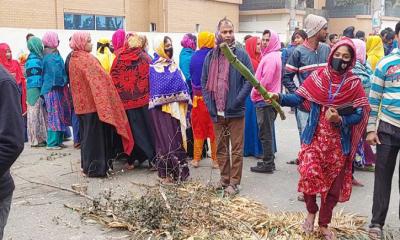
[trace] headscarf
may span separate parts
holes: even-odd
[[[264,48],[262,52],[263,56],[267,55],[269,53],[277,51],[280,51],[281,47],[281,43],[279,37],[279,36],[276,32],[272,31],[270,31],[270,39],[266,48]]]
[[[75,51],[85,51],[85,47],[90,37],[90,33],[89,32],[79,31],[80,32],[75,32],[72,37],[69,46],[70,44],[71,49],[72,49]]]
[[[27,47],[30,52],[35,54],[36,55],[41,58],[43,57],[43,45],[41,39],[37,37],[33,36],[32,38],[31,36],[27,43]]]
[[[366,60],[366,43],[363,41],[359,39],[352,39],[354,45],[356,50],[356,56],[357,60],[358,60],[363,64],[365,64]]]
[[[59,46],[59,41],[58,34],[55,32],[50,31],[48,32],[47,32],[43,35],[42,40],[44,46],[46,49],[46,47],[55,49],[56,48]]]
[[[125,38],[125,34],[126,36],[125,30],[121,29],[117,29],[119,30],[115,31],[112,37],[112,42],[115,52],[124,46]]]
[[[110,73],[111,67],[113,63],[115,56],[111,51],[110,48],[110,40],[109,40],[106,38],[100,38],[97,43],[97,52],[96,56],[97,58],[100,62],[102,66],[106,71],[108,73]]]
[[[196,36],[190,33],[186,33],[188,34],[185,34],[181,42],[181,46],[184,48],[190,48],[194,50],[196,50],[197,44],[197,40]]]
[[[144,41],[143,37],[142,37],[136,33],[133,33],[132,35],[131,33],[127,39],[127,46],[130,48],[142,48],[143,46],[143,41]]]
[[[246,52],[249,54],[254,70],[255,71],[256,71],[260,62],[261,58],[261,54],[256,52],[257,45],[257,41],[261,38],[254,36],[249,38],[248,38],[245,43]]]
[[[215,34],[210,32],[200,32],[198,36],[198,45],[199,49],[206,48],[214,48],[215,44]]]
[[[367,54],[367,60],[370,64],[373,70],[375,70],[377,64],[384,56],[384,48],[382,40],[380,36],[371,36],[367,38],[366,48]]]
[[[169,59],[168,55],[165,53],[164,48],[165,47],[164,42],[164,38],[158,37],[156,37],[153,41],[153,49],[156,54],[160,57],[165,59],[165,60]]]
[[[314,71],[303,83],[295,93],[306,99],[305,100],[305,104],[306,109],[310,109],[310,103],[312,102],[321,106],[326,106],[337,107],[346,104],[352,104],[353,108],[363,108],[361,119],[359,123],[349,126],[351,141],[350,140],[351,145],[350,152],[344,165],[345,175],[345,179],[350,180],[351,182],[352,172],[352,162],[357,151],[357,147],[362,136],[364,135],[368,120],[370,109],[369,103],[360,80],[357,76],[353,75],[351,71],[356,61],[356,57],[352,56],[352,63],[345,73],[341,74],[334,72],[331,66],[332,62],[333,56],[337,49],[342,46],[347,46],[355,52],[355,48],[351,40],[346,38],[334,45],[328,60],[328,66]],[[331,104],[328,100],[330,86],[332,86],[332,92],[336,92],[341,82],[341,88]],[[342,192],[341,190],[339,200],[341,202],[347,201],[350,197],[351,192]],[[321,197],[326,198],[326,192],[323,192]]]
[[[134,143],[131,129],[122,103],[113,83],[110,75],[106,73],[96,58],[88,52],[81,50],[87,41],[89,34],[75,33],[72,38],[74,48],[77,49],[72,53],[69,65],[70,80],[70,84],[74,105],[74,109],[77,114],[83,114],[97,112],[100,121],[114,126],[117,132],[121,136],[125,154],[129,155],[132,151]]]
[[[327,20],[323,17],[312,14],[310,14],[305,18],[304,22],[304,26],[306,30],[306,32],[309,38],[313,37],[315,35],[327,24]]]

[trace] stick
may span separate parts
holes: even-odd
[[[264,99],[271,100],[271,104],[279,114],[281,119],[285,121],[286,117],[279,103],[272,99],[270,95],[250,71],[233,53],[226,43],[223,43],[219,44],[224,56],[225,56],[233,67],[240,72],[242,76],[244,76],[246,80],[248,80],[255,89],[262,95]]]
[[[59,186],[57,186],[45,183],[29,180],[25,178],[15,174],[14,175],[22,179],[23,180],[28,182],[34,184],[45,186],[57,189],[72,193],[73,193],[80,196],[92,201],[94,200],[94,198],[81,192],[80,192],[70,189]]]

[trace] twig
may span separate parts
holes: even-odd
[[[22,179],[23,180],[33,184],[35,184],[49,187],[61,190],[68,192],[73,193],[80,196],[92,201],[94,200],[94,198],[88,195],[81,192],[76,191],[74,190],[59,186],[57,186],[45,183],[34,181],[27,179],[18,175],[14,174],[16,176]]]
[[[166,207],[170,210],[171,208],[169,204],[165,193],[164,190],[163,190],[161,185],[160,184],[159,191],[166,204]]]

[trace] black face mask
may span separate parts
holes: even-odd
[[[169,58],[172,59],[173,53],[173,48],[171,47],[172,48],[164,49],[164,51]]]
[[[331,64],[333,69],[338,72],[343,72],[349,67],[350,63],[350,61],[345,61],[341,58],[333,58]]]

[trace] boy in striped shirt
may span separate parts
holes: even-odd
[[[384,225],[389,205],[392,179],[396,164],[397,156],[400,150],[400,53],[399,49],[395,49],[391,54],[385,57],[378,63],[372,84],[369,99],[371,107],[371,111],[367,129],[367,142],[372,145],[377,145],[377,157],[375,170],[374,193],[373,197],[372,218],[370,228],[370,233],[371,237],[380,239],[382,236],[382,229]],[[397,22],[395,30],[396,35],[400,38],[400,22]],[[382,111],[378,114],[380,105]]]

